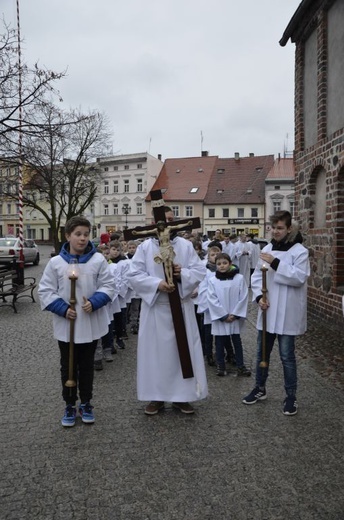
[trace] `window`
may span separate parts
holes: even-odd
[[[125,165],[124,168],[125,170],[129,170],[129,165]]]
[[[222,214],[223,218],[228,218],[229,216],[229,209],[227,208],[223,208],[222,210]]]
[[[244,208],[237,208],[237,214],[238,218],[244,218]]]
[[[142,164],[137,164],[137,169],[142,169]]]
[[[109,192],[109,183],[108,181],[104,181],[104,194],[108,194]]]
[[[113,204],[113,215],[118,215],[118,204]]]
[[[115,166],[113,167],[114,171],[118,171],[118,166]]]
[[[279,200],[274,200],[273,203],[273,208],[275,214],[276,212],[281,210],[281,201]]]
[[[124,180],[124,192],[127,193],[129,192],[129,180]]]
[[[104,171],[107,172],[109,171],[109,168],[108,167],[104,167]]]
[[[289,210],[291,214],[291,215],[294,219],[295,213],[295,201],[291,201],[293,200],[289,201]]]
[[[109,213],[109,211],[108,204],[104,204],[104,215],[108,215]]]
[[[315,196],[314,219],[314,224],[315,228],[324,228],[326,225],[326,173],[324,169],[319,171],[317,176],[315,180]]]
[[[210,218],[214,218],[215,216],[215,209],[213,208],[209,208],[208,211],[208,217]]]
[[[138,192],[142,192],[143,190],[143,182],[142,177],[141,179],[137,179],[137,190]]]
[[[251,218],[257,218],[258,216],[258,208],[251,208]]]
[[[142,203],[137,203],[136,206],[136,211],[137,215],[141,215],[143,214],[142,209]]]
[[[173,212],[175,218],[179,218],[180,216],[179,206],[171,206],[171,208]]]
[[[0,204],[0,215],[4,214],[3,213],[3,206],[4,205]]]
[[[193,215],[193,206],[185,206],[185,216],[188,217],[192,217]]]
[[[7,205],[7,214],[10,215],[11,213],[11,205],[9,202]]]
[[[113,193],[118,193],[119,189],[118,184],[118,180],[114,180],[113,183]]]
[[[277,186],[274,186],[274,190],[280,190],[280,186],[279,185],[275,185]]]
[[[190,189],[190,193],[197,193],[198,189],[200,188],[197,187],[193,187]]]
[[[3,192],[3,185],[4,184],[0,183],[0,194],[4,193]]]

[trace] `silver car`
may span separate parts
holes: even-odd
[[[20,243],[19,238],[11,237],[0,238],[0,259],[2,263],[8,259],[9,263],[11,261],[11,257],[19,260],[20,247]],[[24,241],[24,245],[23,249],[24,261],[25,264],[32,263],[35,265],[38,265],[40,260],[40,256],[38,248],[34,241],[34,240],[29,239]]]

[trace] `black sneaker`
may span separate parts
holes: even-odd
[[[119,338],[121,339],[117,339],[116,343],[119,350],[120,349],[122,350],[125,349],[125,344],[123,340],[124,339]]]
[[[252,391],[252,392],[245,397],[242,402],[249,405],[253,404],[260,400],[265,400],[267,397],[266,391],[265,387],[262,391],[257,385]]]
[[[251,376],[251,372],[247,367],[243,365],[242,367],[237,368],[237,375],[241,377],[249,377]]]
[[[218,366],[217,369],[217,376],[218,376],[222,377],[227,375],[227,373],[225,369],[221,367]]]
[[[103,365],[102,360],[95,360],[94,363],[94,370],[98,371],[103,370]]]
[[[284,402],[283,414],[286,415],[290,416],[298,414],[297,413],[297,409],[298,405],[297,404],[296,397],[291,396],[287,396]]]

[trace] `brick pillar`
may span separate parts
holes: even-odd
[[[296,43],[295,58],[295,99],[294,103],[295,117],[294,115],[295,123],[295,152],[296,154],[304,150],[304,80],[304,44],[300,41]]]
[[[318,89],[317,112],[317,126],[318,142],[327,137],[327,74],[328,52],[327,46],[328,42],[327,11],[321,10],[319,14],[317,32],[317,85]]]

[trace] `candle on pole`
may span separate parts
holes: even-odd
[[[65,386],[71,388],[76,386],[76,382],[74,378],[74,333],[75,319],[70,320],[70,331],[69,354],[69,370],[68,379],[65,383]],[[71,259],[68,268],[67,273],[69,278],[71,282],[70,299],[69,301],[71,310],[75,310],[76,298],[76,281],[79,275],[78,270],[78,264],[76,259]]]
[[[265,307],[262,311],[262,357],[261,361],[259,365],[262,368],[266,368],[268,365],[266,354],[266,311]],[[264,263],[261,268],[262,274],[262,302],[266,304],[267,283],[266,278],[266,274],[268,269]]]

